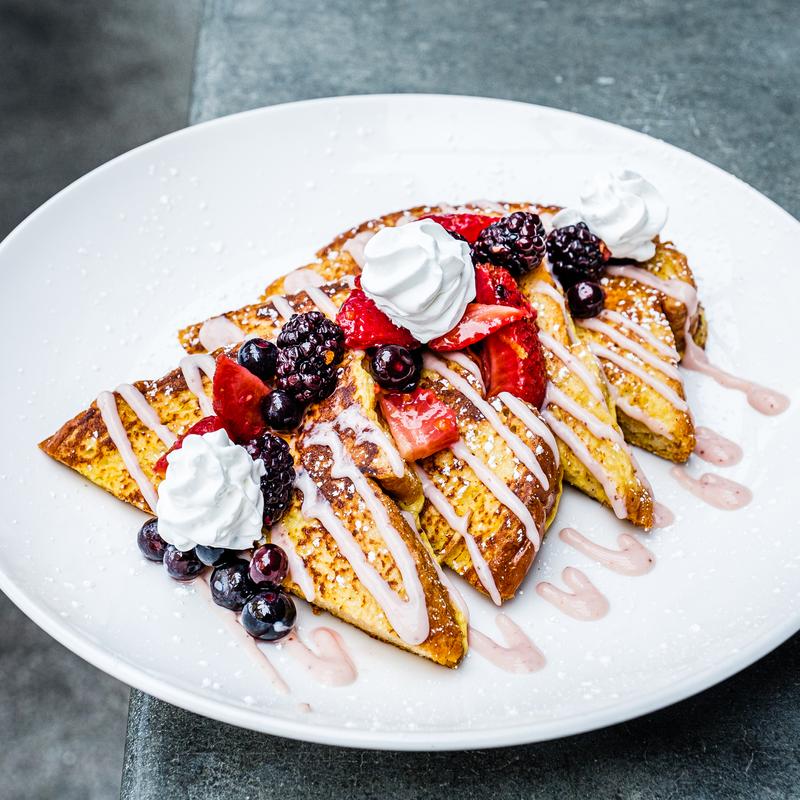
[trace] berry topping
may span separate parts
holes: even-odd
[[[323,399],[332,393],[336,384],[336,368],[343,356],[345,340],[342,328],[317,311],[294,315],[285,325],[278,336],[277,387],[286,391],[303,405]]]
[[[217,360],[213,384],[213,407],[232,439],[237,442],[246,441],[259,435],[266,428],[261,409],[261,404],[269,390],[259,378],[232,359],[224,355],[220,355]]]
[[[433,220],[443,227],[450,233],[458,238],[462,238],[471,245],[475,242],[479,235],[484,229],[498,219],[494,217],[469,213],[455,213],[440,215],[433,214],[420,218]]]
[[[193,425],[184,433],[180,436],[176,442],[154,465],[154,471],[162,476],[166,473],[168,465],[167,456],[174,451],[181,448],[186,437],[190,435],[200,435],[219,430],[223,428],[222,420],[217,416],[209,416],[200,420]]]
[[[187,551],[180,551],[171,544],[166,547],[163,562],[167,573],[173,578],[180,581],[188,581],[193,579],[202,572],[205,566],[198,558],[194,549]]]
[[[529,305],[511,274],[505,269],[489,264],[477,264],[476,269],[476,302],[494,305],[505,305],[519,308],[528,309]]]
[[[514,276],[518,278],[534,269],[540,264],[546,250],[544,226],[536,213],[519,211],[496,221],[482,231],[473,246],[473,261],[477,263],[487,262],[505,268]]]
[[[266,473],[261,479],[261,490],[264,497],[263,521],[265,526],[271,526],[283,516],[291,500],[295,476],[294,462],[288,444],[278,436],[270,433],[265,433],[259,437],[243,445],[253,459],[260,459],[264,462]]]
[[[281,389],[276,389],[266,396],[262,405],[262,411],[267,424],[276,431],[289,431],[295,429],[301,422],[305,408],[288,392]]]
[[[546,365],[538,336],[538,329],[534,316],[505,327],[485,339],[482,353],[484,377],[489,397],[505,391],[538,407],[542,405],[547,384],[547,376]]]
[[[201,545],[196,545],[195,552],[198,558],[205,566],[218,566],[224,563],[234,557],[232,552],[223,548],[213,547]]]
[[[546,245],[548,258],[554,273],[565,288],[583,280],[598,280],[602,277],[609,254],[600,239],[591,232],[585,223],[579,222],[577,224],[555,229],[548,235]]]
[[[572,315],[578,318],[587,318],[595,316],[603,309],[605,300],[605,293],[600,284],[592,281],[581,281],[567,288],[566,295]]]
[[[278,585],[282,583],[288,573],[289,568],[287,555],[281,547],[272,543],[267,543],[256,550],[253,555],[249,567],[249,577],[256,584],[268,583],[274,585]]]
[[[370,372],[378,384],[385,389],[403,392],[410,392],[415,388],[420,378],[422,367],[422,359],[420,350],[416,349],[412,350],[398,345],[386,345],[376,348],[370,360]]]
[[[261,338],[254,338],[246,341],[240,346],[237,356],[238,363],[265,382],[269,381],[274,377],[277,363],[278,348],[273,343]]]
[[[160,536],[158,532],[158,520],[155,518],[151,518],[143,524],[138,533],[137,538],[137,544],[143,556],[149,560],[154,561],[163,561],[165,552],[168,545]]]
[[[261,590],[247,601],[242,610],[241,621],[244,628],[253,637],[267,641],[276,641],[284,637],[292,631],[296,616],[296,609],[290,596],[281,589],[275,587]]]
[[[441,450],[458,440],[459,435],[455,411],[438,398],[432,390],[418,388],[411,394],[395,393],[386,393],[381,395],[380,400],[381,409],[400,453],[407,460],[418,460]]]
[[[431,349],[437,351],[451,351],[460,350],[483,339],[495,331],[527,316],[524,310],[508,305],[490,305],[478,303],[471,303],[467,307],[464,315],[456,327],[442,337],[432,340],[428,344]]]
[[[363,290],[356,288],[350,294],[337,314],[337,322],[344,332],[346,346],[353,349],[363,349],[376,346],[392,344],[411,348],[418,347],[419,343],[408,330],[394,324],[388,316],[378,308],[373,300],[367,297]]]
[[[210,587],[213,601],[218,605],[227,609],[236,611],[241,610],[247,601],[256,593],[257,589],[250,580],[248,572],[248,563],[240,558],[215,568],[211,576]]]

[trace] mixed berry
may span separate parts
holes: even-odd
[[[604,307],[605,299],[605,293],[600,284],[594,281],[580,281],[567,288],[566,295],[572,315],[577,318],[582,319],[596,316]]]
[[[263,522],[266,527],[270,527],[280,520],[290,504],[295,477],[294,461],[288,445],[285,440],[274,434],[266,432],[243,445],[253,459],[260,459],[264,464],[266,473],[261,479],[261,490],[264,500]]]
[[[608,257],[608,252],[600,239],[591,233],[586,223],[580,222],[576,224],[555,229],[548,235],[546,244],[548,260],[556,277],[565,289],[581,281],[597,281],[602,277]]]
[[[394,391],[405,392],[410,392],[417,386],[422,372],[422,358],[420,349],[412,349],[399,345],[389,345],[381,345],[372,352],[369,365],[371,374],[381,388]]]
[[[536,268],[541,263],[546,250],[544,225],[536,213],[519,211],[495,221],[481,231],[472,248],[474,262],[489,263],[507,269],[514,277],[519,278]]]

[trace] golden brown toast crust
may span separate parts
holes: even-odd
[[[617,416],[627,441],[664,458],[681,463],[687,461],[695,446],[694,422],[688,408],[682,408],[671,399],[625,366],[600,354],[599,357],[605,374],[618,398]],[[676,348],[676,343],[669,322],[663,310],[662,298],[640,283],[621,277],[606,277],[601,280],[606,293],[605,308],[643,327],[669,348]],[[588,344],[608,349],[669,388],[685,404],[686,398],[682,380],[678,377],[666,374],[604,333],[578,326],[578,331]],[[634,347],[641,348],[677,371],[678,359],[665,357],[643,338],[631,332],[630,328],[609,319],[602,319],[603,323],[634,342]],[[629,415],[621,406],[628,408]]]
[[[519,518],[490,491],[467,464],[459,461],[448,448],[420,461],[421,466],[458,515],[470,518],[468,528],[490,570],[501,599],[508,600],[515,595],[534,559],[536,550]],[[498,403],[495,407],[501,419],[534,452],[550,486],[546,490],[519,460],[475,405],[438,373],[424,369],[420,385],[433,390],[456,414],[461,437],[471,452],[487,464],[492,471],[526,506],[543,537],[549,514],[557,502],[561,489],[561,470],[547,444]],[[426,503],[421,515],[421,525],[438,557],[480,591],[487,593],[477,574],[465,542],[430,503]],[[470,374],[459,365],[449,362],[446,366],[470,382],[480,395],[480,388]]]
[[[372,635],[448,667],[455,667],[467,651],[466,619],[454,604],[436,571],[433,555],[424,540],[413,531],[395,503],[371,480],[371,487],[388,513],[392,526],[400,535],[413,557],[426,599],[430,632],[427,639],[420,645],[409,645],[395,632],[381,607],[359,580],[351,564],[341,553],[332,535],[318,522],[303,515],[301,507],[302,494],[297,492],[292,505],[282,522],[315,587],[314,604],[365,630]],[[298,445],[298,461],[308,473],[337,516],[352,533],[370,563],[400,597],[406,598],[402,577],[381,533],[363,501],[348,478],[332,478],[331,473],[332,457],[329,449],[319,445],[305,445],[301,435]],[[302,596],[299,586],[292,584],[293,591]]]

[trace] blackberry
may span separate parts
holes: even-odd
[[[602,277],[605,267],[604,253],[601,240],[591,232],[584,222],[555,229],[548,235],[546,245],[548,258],[554,273],[565,289],[581,281],[597,281]]]
[[[369,366],[371,374],[379,385],[385,389],[404,392],[411,392],[417,386],[422,372],[422,356],[420,350],[413,350],[397,345],[384,345],[376,349],[372,355]]]
[[[504,268],[517,278],[536,268],[540,264],[546,249],[544,227],[538,215],[531,212],[515,212],[491,224],[480,233],[472,249],[473,261],[477,263],[490,263]]]
[[[604,308],[605,292],[598,282],[587,281],[580,281],[567,288],[566,295],[571,312],[574,317],[582,319],[596,316]]]
[[[292,316],[284,326],[277,340],[279,350],[277,362],[276,381],[277,388],[285,390],[303,405],[323,399],[332,393],[336,384],[336,367],[344,355],[344,334],[341,328],[317,311]]]
[[[295,476],[294,462],[287,443],[279,437],[270,433],[265,433],[243,445],[253,459],[260,459],[264,462],[266,473],[261,479],[261,489],[264,499],[263,521],[265,526],[270,527],[283,516],[291,500]]]

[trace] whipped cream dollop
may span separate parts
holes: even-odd
[[[162,538],[182,551],[201,545],[240,550],[248,549],[261,535],[264,502],[259,480],[266,473],[263,461],[252,458],[244,448],[232,442],[224,429],[200,435],[192,434],[185,438],[181,447],[168,455],[166,476],[159,486],[157,507],[158,531]]]
[[[578,208],[566,208],[553,217],[553,227],[562,227],[580,222],[586,223],[590,230],[603,240],[614,258],[627,258],[638,261],[645,261],[653,257],[655,250],[653,239],[662,229],[667,219],[668,207],[662,196],[654,186],[637,173],[629,170],[624,170],[613,173],[604,173],[596,176],[587,183],[580,195],[580,204]]]
[[[387,227],[380,230],[365,244],[361,288],[395,324],[409,330],[418,341],[425,343],[450,331],[461,320],[467,305],[476,297],[475,278],[468,244],[451,236],[441,225],[431,220],[420,220],[397,227]]]

